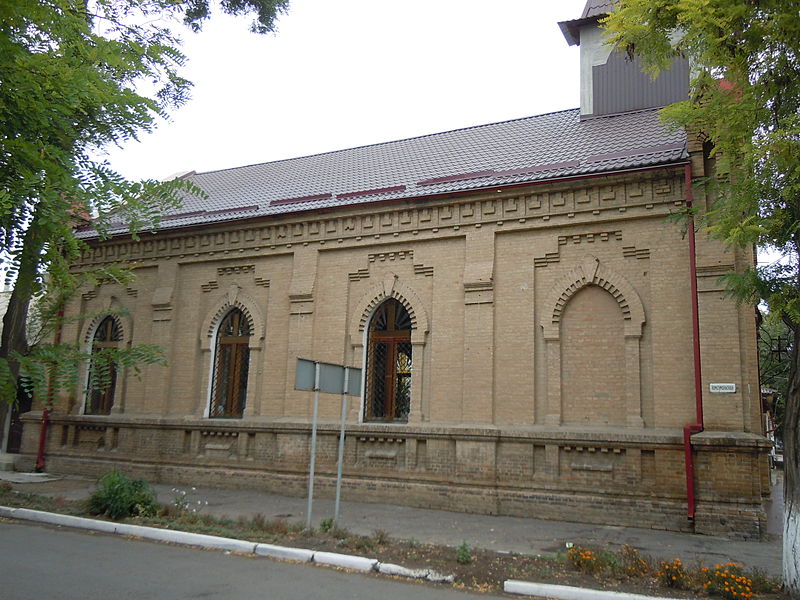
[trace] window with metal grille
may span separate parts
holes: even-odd
[[[111,316],[107,316],[102,320],[94,334],[92,344],[92,352],[93,356],[90,366],[87,388],[87,400],[85,413],[96,415],[109,415],[113,405],[117,375],[116,366],[100,353],[102,349],[119,347],[123,338],[120,324]]]
[[[209,416],[213,418],[240,418],[244,412],[248,376],[250,325],[245,315],[241,310],[233,308],[224,318],[218,330],[216,340],[210,411]]]
[[[411,318],[401,303],[394,299],[388,299],[380,305],[370,321],[368,330],[365,390],[365,419],[379,421],[407,421],[410,407],[412,363],[411,328]]]

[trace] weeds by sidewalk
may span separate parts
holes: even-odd
[[[175,490],[177,500],[161,507],[156,516],[131,517],[125,521],[138,524],[318,550],[362,555],[412,568],[425,568],[454,575],[456,588],[495,593],[501,592],[504,580],[514,579],[670,597],[691,598],[717,597],[726,600],[777,600],[782,597],[780,583],[756,571],[748,571],[738,564],[712,565],[686,565],[678,558],[668,562],[656,562],[629,546],[615,550],[571,544],[554,555],[535,556],[482,550],[465,541],[457,547],[421,543],[417,539],[403,540],[392,538],[378,528],[369,536],[355,535],[326,518],[315,531],[305,531],[302,523],[268,518],[261,514],[239,519],[217,518],[202,512],[203,500]],[[86,503],[17,492],[0,481],[0,504],[79,516],[91,516]]]

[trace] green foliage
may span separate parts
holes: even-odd
[[[630,577],[644,576],[652,569],[648,558],[644,556],[635,548],[626,544],[617,552],[619,564],[619,572],[624,575]]]
[[[93,151],[105,145],[122,142],[152,129],[157,116],[165,116],[167,108],[180,106],[187,100],[190,84],[176,74],[185,59],[176,48],[179,41],[170,30],[153,25],[134,25],[136,15],[152,14],[160,5],[175,4],[150,0],[101,0],[91,4],[91,13],[85,3],[68,0],[35,1],[11,0],[5,2],[0,35],[0,109],[3,114],[0,144],[0,248],[7,256],[8,278],[20,274],[33,295],[41,290],[43,267],[74,257],[83,247],[73,233],[73,226],[91,217],[95,228],[104,235],[112,222],[128,223],[134,231],[156,225],[160,211],[178,206],[181,192],[197,191],[185,182],[128,182],[105,163],[93,158]],[[156,82],[157,90],[152,99],[137,93],[137,84],[147,79]]]
[[[129,517],[151,517],[158,514],[160,507],[156,500],[156,494],[145,481],[131,478],[116,471],[112,471],[99,479],[97,483],[97,488],[87,501],[87,508],[91,514],[100,515],[105,515],[112,519],[117,520]]]
[[[783,439],[783,422],[785,403],[789,390],[789,375],[791,363],[791,355],[793,343],[793,337],[789,328],[784,322],[768,317],[759,328],[758,346],[761,380],[762,386],[775,391],[774,398],[774,406],[770,407],[775,418],[776,428],[775,434],[778,439]]]
[[[48,405],[53,401],[55,394],[61,391],[74,393],[77,387],[81,365],[90,365],[86,391],[93,390],[105,391],[111,385],[113,372],[124,370],[136,377],[140,378],[142,366],[150,364],[166,365],[163,348],[153,345],[140,345],[127,348],[105,348],[86,351],[73,344],[48,344],[42,343],[32,348],[27,355],[12,353],[12,357],[17,361],[20,367],[20,380],[22,388],[29,394]],[[0,372],[9,372],[6,361],[0,360]],[[14,380],[6,377],[5,384],[13,386]]]
[[[325,533],[329,532],[334,528],[335,522],[332,517],[325,519],[321,521],[319,527],[320,531],[325,532]]]
[[[615,11],[605,22],[609,41],[618,47],[640,56],[654,73],[666,67],[675,55],[688,56],[693,67],[689,101],[678,103],[663,110],[665,122],[707,140],[716,172],[702,183],[711,199],[709,211],[698,216],[709,232],[733,246],[762,245],[777,252],[784,260],[759,268],[753,267],[725,279],[729,290],[738,299],[749,302],[763,298],[778,318],[787,318],[793,323],[800,323],[800,288],[797,250],[800,246],[800,24],[800,0],[767,0],[759,3],[742,0],[620,0]]]
[[[753,581],[743,571],[743,564],[730,562],[723,564],[718,564],[711,568],[702,568],[704,582],[703,587],[709,594],[722,597],[726,600],[750,600],[753,595]]]
[[[600,553],[579,545],[575,545],[567,549],[567,558],[570,564],[576,569],[586,573],[596,573],[602,571],[606,565],[601,559]]]
[[[683,589],[687,587],[687,573],[681,560],[676,558],[671,561],[660,561],[657,576],[660,582],[664,586],[679,589]]]
[[[648,557],[641,555],[637,549],[627,545],[622,546],[619,550],[615,551],[604,549],[591,548],[580,545],[568,544],[566,554],[560,554],[555,560],[569,563],[574,568],[587,574],[598,575],[609,574],[618,578],[634,578],[646,576],[653,572],[653,568]]]
[[[255,33],[264,34],[274,30],[275,20],[279,14],[285,12],[288,8],[289,0],[224,0],[221,4],[226,13],[237,15],[254,12],[258,15],[251,25],[250,30]],[[186,5],[184,22],[194,30],[199,31],[202,21],[210,17],[209,0],[187,0]]]
[[[666,66],[676,54],[687,57],[692,67],[689,100],[668,107],[661,112],[666,122],[675,128],[685,128],[690,136],[699,136],[708,152],[709,176],[702,182],[708,209],[695,217],[709,233],[733,247],[746,248],[755,243],[779,257],[769,265],[755,266],[746,252],[738,252],[736,273],[724,278],[729,293],[740,301],[753,303],[762,298],[768,305],[771,319],[787,324],[792,338],[784,421],[786,523],[796,523],[800,496],[800,359],[797,341],[800,330],[800,17],[800,0],[619,0],[612,15],[605,20],[609,40],[618,48],[640,56],[654,73]],[[790,566],[792,561],[784,561],[787,591],[792,597],[800,597],[800,584]]]
[[[456,559],[457,563],[464,565],[471,563],[473,559],[472,554],[472,549],[464,539],[461,544],[456,548]]]
[[[166,362],[163,349],[154,345],[139,345],[119,348],[83,349],[74,344],[44,342],[57,325],[108,315],[126,315],[126,310],[113,308],[97,313],[85,313],[66,319],[58,314],[59,308],[71,298],[82,285],[97,285],[98,282],[128,284],[132,281],[132,273],[117,265],[92,272],[86,272],[65,278],[57,283],[47,282],[45,295],[36,302],[29,318],[29,333],[32,343],[24,353],[12,350],[8,358],[17,364],[20,388],[47,406],[61,392],[75,394],[78,384],[78,379],[82,365],[90,366],[86,383],[86,391],[94,390],[105,391],[112,382],[112,372],[125,371],[139,379],[143,366],[155,364],[165,366]],[[0,397],[13,401],[16,393],[17,383],[8,360],[0,356]]]
[[[178,74],[185,61],[174,26],[176,17],[197,32],[211,13],[209,0],[93,0],[5,0],[0,11],[0,244],[0,259],[8,282],[15,282],[0,342],[0,398],[14,399],[14,379],[23,365],[39,390],[46,374],[51,376],[50,387],[74,384],[74,376],[61,371],[78,360],[76,349],[43,348],[24,365],[19,362],[30,353],[26,337],[28,305],[34,297],[43,297],[38,323],[46,327],[34,334],[34,344],[45,337],[66,298],[88,280],[104,275],[75,274],[68,265],[89,246],[76,233],[76,226],[89,225],[101,239],[115,233],[137,233],[158,227],[161,213],[179,206],[185,197],[203,195],[200,189],[184,180],[130,182],[97,157],[102,147],[127,141],[153,129],[158,119],[188,101],[191,83]],[[220,0],[218,7],[228,14],[255,14],[252,30],[261,34],[274,30],[276,17],[287,9],[288,0]],[[131,367],[136,352],[98,359],[93,376],[101,386],[111,362]],[[111,268],[104,276],[122,276]]]
[[[0,399],[12,404],[16,402],[16,378],[12,371],[8,362],[0,357]]]

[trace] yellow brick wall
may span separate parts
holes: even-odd
[[[623,317],[618,303],[608,292],[597,286],[587,286],[570,299],[563,317],[561,326],[562,346],[561,373],[563,422],[571,424],[600,425],[624,425],[626,417],[625,397],[625,347]]]
[[[387,297],[398,297],[414,314],[412,400],[408,424],[362,423],[361,400],[351,397],[346,419],[360,437],[348,438],[348,473],[354,490],[361,476],[403,482],[407,502],[424,504],[428,487],[458,483],[471,490],[462,507],[471,510],[482,496],[491,510],[519,514],[537,505],[545,514],[571,494],[596,494],[599,502],[614,499],[642,518],[653,506],[626,504],[631,497],[666,503],[660,512],[673,529],[685,498],[681,428],[695,420],[688,243],[682,226],[665,218],[683,205],[681,170],[667,170],[480,193],[470,196],[360,208],[161,234],[150,241],[115,240],[87,253],[76,269],[130,259],[138,280],[129,286],[101,285],[83,289],[69,307],[69,315],[100,314],[110,306],[127,309],[125,342],[158,344],[166,349],[169,367],[145,367],[141,380],[121,376],[111,416],[81,416],[82,391],[60,398],[47,451],[66,468],[92,470],[102,463],[147,459],[159,477],[178,479],[201,464],[224,464],[243,482],[248,468],[271,473],[276,486],[301,475],[307,462],[312,393],[293,390],[297,357],[363,366],[366,314]],[[753,253],[726,251],[718,242],[698,235],[698,272],[706,427],[717,445],[696,447],[701,503],[749,503],[739,522],[759,523],[761,497],[766,495],[758,393],[753,307],[738,306],[724,295],[718,276],[747,264]],[[251,342],[247,405],[243,419],[207,420],[214,328],[228,303],[243,306],[259,325]],[[323,394],[319,419],[330,430],[320,438],[320,464],[332,469],[340,398]],[[63,339],[82,343],[90,333],[93,315],[65,326]],[[710,382],[736,382],[736,394],[710,394]],[[34,452],[34,428],[27,425],[23,452]],[[367,487],[366,497],[378,500],[381,493]]]

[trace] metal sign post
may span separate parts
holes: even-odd
[[[315,366],[313,403],[312,431],[310,457],[309,479],[307,508],[306,529],[311,530],[312,526],[312,512],[316,449],[316,441],[318,414],[319,394],[320,364],[316,361]]]
[[[295,390],[314,391],[308,493],[306,528],[310,530],[312,526],[313,494],[315,470],[317,425],[318,421],[319,392],[341,394],[341,416],[337,468],[336,492],[334,521],[338,521],[343,467],[347,399],[348,395],[360,396],[361,370],[357,368],[344,366],[298,358],[296,366],[295,381]]]
[[[339,517],[339,513],[342,477],[345,435],[345,427],[349,378],[349,367],[344,367],[344,380],[341,398],[341,410],[340,431],[338,452],[336,489],[335,496],[334,522],[338,523]]]

